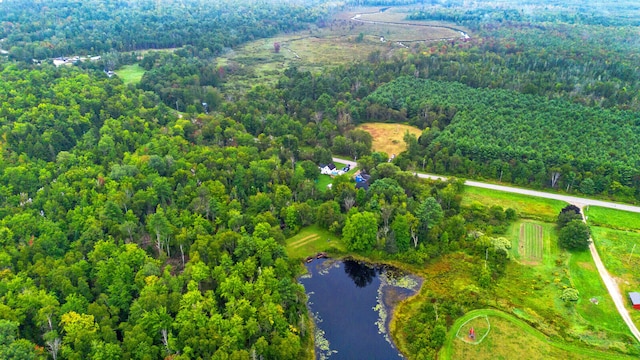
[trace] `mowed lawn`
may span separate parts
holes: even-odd
[[[313,256],[320,252],[327,252],[330,254],[333,252],[343,252],[347,250],[340,238],[333,234],[321,228],[317,225],[313,225],[303,229],[296,235],[286,240],[286,249],[287,253],[290,258],[303,259],[309,256]]]
[[[590,225],[609,227],[611,228],[623,230],[630,230],[640,232],[640,214],[636,213],[612,209],[593,206],[589,206],[585,213],[588,217],[588,221]]]
[[[444,359],[474,359],[478,360],[509,359],[519,358],[524,359],[631,359],[632,357],[596,351],[562,342],[552,340],[545,335],[521,320],[502,312],[489,309],[473,311],[466,315],[455,323],[447,337],[447,341],[440,355]],[[481,343],[476,345],[467,343],[452,334],[462,327],[460,323],[474,316],[487,316],[490,324],[490,330],[486,337]]]
[[[126,84],[135,84],[139,83],[141,79],[145,72],[145,70],[137,64],[131,65],[126,65],[122,67],[116,71],[117,76]]]
[[[638,269],[640,268],[640,233],[631,232],[599,227],[591,226],[592,236],[597,249],[604,264],[608,271],[615,279],[622,294],[630,314],[636,325],[640,326],[640,311],[632,309],[627,293],[633,291],[640,292],[640,281]]]
[[[524,195],[503,192],[487,189],[465,186],[465,189],[462,202],[462,206],[469,206],[476,201],[488,207],[496,205],[502,206],[504,209],[511,208],[515,210],[522,217],[541,220],[547,222],[555,222],[559,213],[568,204],[562,201],[540,198]]]
[[[419,128],[407,125],[391,123],[366,123],[358,126],[357,129],[366,131],[372,135],[373,139],[372,147],[374,151],[381,152],[385,152],[390,158],[393,154],[397,155],[406,150],[406,145],[404,141],[404,137],[407,131],[412,134],[418,137],[423,133]]]

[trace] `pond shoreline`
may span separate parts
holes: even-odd
[[[382,338],[387,342],[384,346],[387,356],[392,352],[400,358],[405,358],[392,338],[390,325],[393,320],[397,306],[419,293],[424,282],[422,278],[407,270],[386,262],[376,262],[350,256],[335,258],[326,258],[305,262],[306,274],[299,277],[298,282],[304,286],[307,294],[307,308],[314,327],[314,358],[319,359],[327,359],[336,354],[335,358],[343,358],[330,341],[338,340],[337,348],[344,352],[345,348],[351,351],[352,343],[343,343],[343,336],[336,336],[342,330],[343,325],[337,325],[343,316],[352,315],[351,311],[359,312],[362,318],[351,319],[347,326],[366,327],[361,340],[370,343],[371,348],[380,347]],[[362,289],[366,297],[350,304],[341,304],[332,297],[348,298],[357,295]],[[327,276],[326,280],[311,279],[318,276]],[[338,268],[343,269],[347,276],[338,272]],[[362,311],[366,311],[368,315],[362,315]],[[330,319],[327,325],[324,318]],[[374,327],[370,327],[372,318]],[[346,282],[352,285],[345,287]],[[332,304],[327,308],[327,302]],[[324,286],[324,290],[317,291]],[[340,319],[336,320],[337,315]]]

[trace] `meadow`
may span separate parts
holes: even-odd
[[[403,43],[436,41],[440,39],[461,37],[459,32],[442,26],[447,24],[423,23],[419,25],[408,23],[394,24],[358,22],[349,19],[358,14],[378,11],[379,8],[355,8],[357,9],[336,14],[333,20],[324,27],[316,27],[309,30],[280,35],[270,38],[253,41],[228,52],[217,59],[217,65],[227,68],[227,79],[224,85],[225,92],[236,93],[244,93],[256,84],[274,85],[288,67],[293,66],[316,73],[337,66],[357,62],[369,61],[370,54],[379,51],[380,59],[387,59],[396,56],[403,57],[408,54],[407,45]],[[399,13],[386,11],[377,16],[375,21],[388,22],[396,22]],[[276,53],[273,46],[276,42],[280,43],[280,51]]]
[[[594,206],[590,206],[585,210],[585,214],[588,218],[589,225],[607,227],[622,230],[629,230],[637,232],[640,232],[640,214],[624,211]]]
[[[373,139],[372,150],[380,152],[385,152],[388,156],[397,155],[406,150],[406,144],[403,139],[407,131],[417,137],[421,135],[422,131],[415,127],[401,124],[381,123],[366,123],[358,126],[357,128],[366,131],[372,135]]]
[[[439,356],[444,359],[513,359],[515,353],[519,358],[547,360],[545,359],[610,359],[614,358],[621,359],[631,359],[632,357],[593,350],[586,348],[551,339],[525,322],[510,315],[496,310],[485,309],[470,312],[456,321],[448,335],[445,345]],[[490,330],[484,340],[478,344],[470,344],[455,337],[455,333],[464,327],[467,320],[487,318],[491,326]]]
[[[286,240],[286,250],[289,257],[296,259],[303,259],[309,256],[315,256],[318,252],[339,253],[343,253],[347,250],[340,238],[316,225],[312,225],[303,229],[296,235]]]
[[[561,209],[567,205],[565,202],[556,200],[539,198],[523,195],[503,192],[475,187],[465,186],[464,197],[463,196],[462,206],[469,206],[474,202],[478,202],[488,207],[496,205],[502,206],[504,209],[511,208],[515,210],[520,217],[534,219],[549,222],[555,222]]]
[[[626,306],[635,324],[640,326],[640,311],[633,309],[627,297],[627,293],[633,291],[640,292],[640,280],[638,277],[638,268],[640,268],[640,245],[640,233],[624,231],[601,227],[591,226],[592,236],[594,242],[602,260],[609,273],[613,276],[617,283],[621,293],[626,302]]]
[[[145,70],[137,64],[131,65],[126,65],[122,67],[116,71],[117,76],[126,84],[131,84],[135,85],[139,83],[143,76],[145,72]]]

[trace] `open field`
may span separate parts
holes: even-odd
[[[640,233],[628,232],[601,227],[591,226],[592,236],[597,249],[604,264],[609,272],[616,281],[622,295],[626,302],[626,306],[633,320],[636,325],[640,324],[640,311],[633,309],[628,299],[627,293],[631,291],[640,291],[640,278],[638,278],[638,268],[640,268],[640,239]]]
[[[590,253],[586,251],[571,254],[569,261],[569,268],[573,285],[580,293],[580,298],[575,306],[578,313],[585,321],[589,321],[592,325],[610,332],[620,334],[620,336],[631,336],[628,328],[621,319],[619,314],[598,273]],[[592,331],[588,336],[591,338],[587,341],[596,343],[600,342],[598,331]]]
[[[631,357],[609,352],[602,352],[572,345],[561,341],[554,341],[525,322],[505,313],[489,309],[471,311],[456,321],[449,332],[444,346],[439,356],[444,359],[513,359],[516,353],[518,358],[528,359],[625,359],[631,359]],[[479,316],[487,316],[492,328],[484,340],[478,344],[470,344],[460,340],[455,335],[465,322]]]
[[[347,20],[357,16],[356,20],[360,20],[366,22],[370,22],[383,23],[388,26],[397,25],[412,25],[415,27],[428,27],[428,33],[435,38],[452,38],[459,37],[460,33],[454,29],[469,33],[468,29],[454,24],[436,21],[430,21],[408,20],[407,16],[415,10],[415,6],[396,6],[386,7],[388,10],[381,12],[382,5],[377,7],[358,7],[352,10],[336,15],[336,19]],[[409,37],[395,37],[391,36],[386,38],[395,41],[409,40]]]
[[[465,186],[464,196],[462,202],[462,206],[468,206],[476,201],[488,207],[498,205],[504,208],[513,208],[522,217],[542,220],[549,222],[555,222],[560,210],[567,205],[565,202],[549,199],[538,198],[529,196],[467,186]]]
[[[502,309],[516,308],[519,317],[538,323],[545,333],[562,335],[562,331],[578,337],[588,344],[605,348],[612,347],[626,348],[625,344],[630,338],[630,333],[621,318],[601,279],[589,252],[568,253],[557,247],[557,232],[555,224],[525,220],[514,223],[507,234],[512,241],[512,255],[527,267],[516,263],[508,265],[506,275],[497,283],[496,292],[502,298],[507,299],[510,304]],[[543,242],[543,259],[534,264],[524,261],[519,252],[520,235],[522,226],[541,229]],[[559,297],[564,287],[575,287],[580,293],[580,299],[569,308]]]
[[[475,317],[468,320],[459,327],[456,333],[456,338],[466,343],[476,345],[481,343],[488,335],[490,331],[491,327],[489,320],[487,316],[480,315],[480,316]]]
[[[417,137],[421,135],[422,131],[415,127],[407,125],[387,123],[366,123],[358,126],[357,128],[368,132],[372,135],[373,139],[372,147],[374,151],[385,152],[388,156],[397,155],[406,150],[406,145],[403,139],[407,131]]]
[[[137,64],[131,65],[126,65],[122,67],[116,71],[117,76],[126,84],[135,84],[139,83],[141,79],[145,72],[145,70]]]
[[[588,218],[589,225],[601,226],[622,230],[629,230],[637,232],[640,232],[640,214],[624,211],[593,206],[589,206],[585,213]]]
[[[331,67],[356,62],[368,61],[369,55],[376,51],[380,51],[380,59],[386,59],[395,56],[404,56],[407,52],[406,45],[397,42],[402,41],[434,41],[444,38],[456,38],[461,36],[458,31],[423,23],[419,26],[410,24],[373,24],[349,20],[362,10],[358,8],[357,12],[346,12],[336,15],[334,20],[330,22],[324,27],[288,34],[283,34],[270,38],[253,41],[228,52],[217,59],[217,65],[224,67],[228,78],[224,86],[225,92],[238,93],[245,92],[256,84],[275,84],[286,68],[294,65],[303,70],[319,72]],[[273,44],[278,41],[281,45],[279,53],[275,53]],[[385,37],[385,41],[381,41],[381,37]]]
[[[341,239],[316,225],[312,225],[303,229],[296,235],[286,240],[286,249],[288,256],[292,258],[303,259],[308,256],[312,256],[318,253],[324,251],[331,253],[333,251],[344,252],[346,248],[342,242]]]
[[[528,263],[537,263],[543,260],[543,229],[541,225],[527,222],[520,225],[519,242],[518,251],[522,259]]]

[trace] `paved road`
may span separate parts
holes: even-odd
[[[537,197],[559,200],[575,205],[581,208],[591,205],[627,211],[631,212],[640,213],[640,207],[636,206],[591,199],[551,193],[507,186],[491,184],[476,181],[466,180],[465,185],[482,188]],[[640,332],[632,320],[624,304],[624,299],[615,281],[608,272],[603,264],[593,241],[591,240],[590,251],[599,273],[618,311],[630,330],[634,337],[640,342]],[[446,177],[436,175],[417,173],[417,177],[438,180],[446,180]],[[358,165],[355,162],[338,158],[333,158],[334,161],[351,165],[352,168]],[[583,221],[587,221],[582,210]]]

